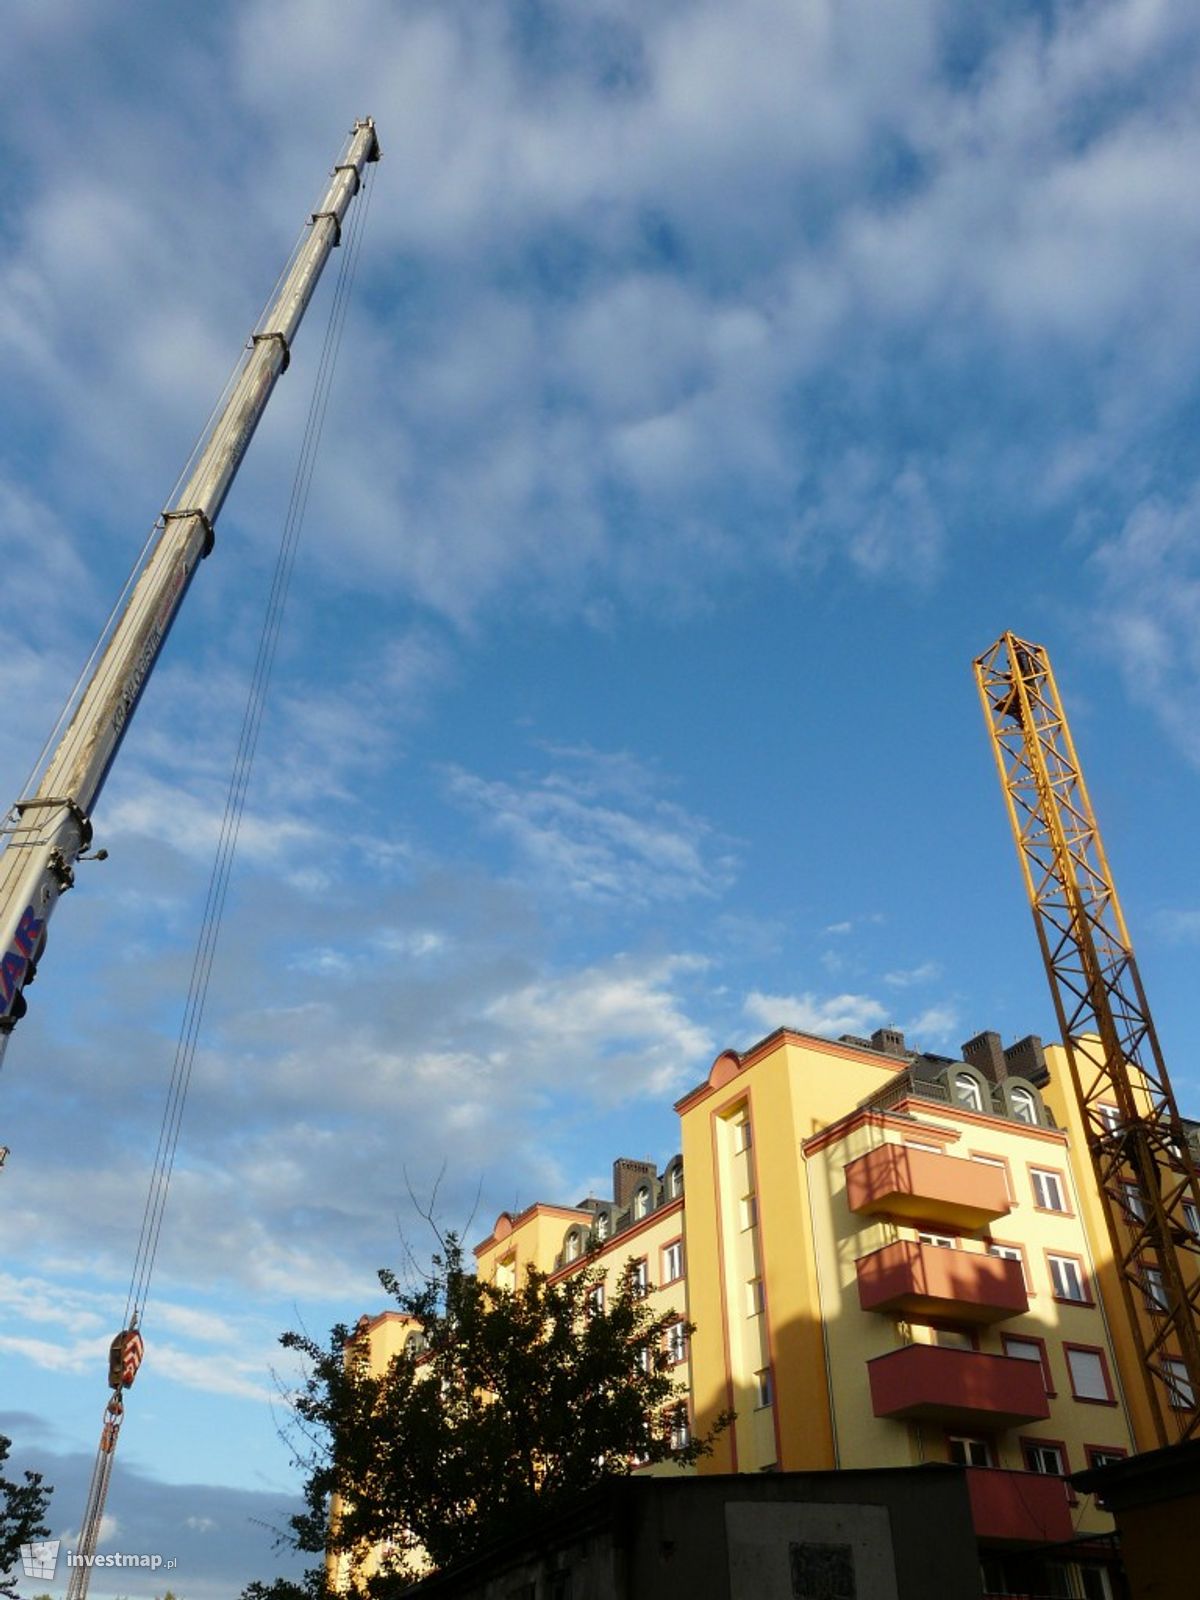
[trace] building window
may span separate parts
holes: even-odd
[[[1110,1135],[1118,1133],[1121,1127],[1121,1121],[1119,1111],[1115,1105],[1099,1103],[1094,1107],[1095,1114],[1103,1126],[1106,1133]]]
[[[1023,1250],[1019,1246],[989,1241],[987,1248],[988,1254],[1001,1259],[1011,1260],[1020,1264],[1023,1281],[1028,1288],[1028,1277]]]
[[[977,1335],[967,1330],[955,1328],[932,1328],[931,1333],[931,1343],[941,1348],[965,1350],[970,1351],[978,1349]]]
[[[983,1111],[982,1095],[979,1084],[972,1074],[960,1071],[954,1077],[954,1093],[956,1101],[967,1109],[979,1112]]]
[[[983,1438],[967,1436],[950,1436],[948,1440],[950,1461],[963,1466],[974,1467],[991,1467],[993,1463],[991,1448],[987,1440]]]
[[[691,1442],[690,1423],[686,1404],[681,1404],[673,1409],[669,1415],[669,1441],[671,1449],[677,1451],[686,1449]]]
[[[670,1198],[679,1198],[683,1192],[683,1170],[680,1164],[671,1169],[668,1181],[668,1192]]]
[[[773,1401],[773,1388],[771,1368],[765,1368],[755,1372],[756,1396],[756,1407],[761,1408],[769,1407]]]
[[[918,1239],[920,1243],[938,1247],[952,1249],[956,1248],[956,1242],[953,1236],[918,1231]]]
[[[756,1277],[749,1280],[747,1284],[747,1295],[748,1315],[753,1317],[762,1314],[765,1308],[764,1285],[761,1277]]]
[[[635,1298],[643,1298],[648,1291],[649,1286],[648,1273],[648,1263],[644,1257],[631,1264],[629,1271],[630,1290]]]
[[[687,1340],[686,1325],[682,1322],[676,1322],[669,1326],[666,1333],[666,1347],[668,1360],[671,1365],[679,1365],[687,1359]]]
[[[604,1242],[609,1237],[610,1229],[610,1219],[608,1213],[601,1212],[596,1215],[594,1226],[595,1237],[598,1242]]]
[[[662,1255],[662,1263],[663,1267],[662,1276],[664,1284],[674,1282],[683,1276],[683,1247],[681,1241],[676,1241],[663,1248]]]
[[[648,1215],[650,1208],[650,1192],[648,1187],[644,1185],[638,1188],[634,1194],[632,1211],[634,1220],[644,1219]]]
[[[580,1235],[573,1230],[567,1235],[565,1250],[565,1258],[567,1262],[572,1262],[580,1258],[582,1248]]]
[[[733,1123],[733,1148],[735,1153],[747,1152],[752,1147],[752,1130],[748,1117],[743,1117]]]
[[[1035,1206],[1041,1210],[1066,1213],[1067,1209],[1064,1199],[1060,1176],[1055,1172],[1031,1167],[1030,1172],[1034,1195]]]
[[[1043,1475],[1061,1477],[1065,1476],[1065,1463],[1063,1446],[1027,1439],[1023,1444],[1023,1453],[1026,1470]]]
[[[943,1153],[941,1145],[923,1143],[917,1140],[905,1139],[903,1142],[905,1148],[935,1154],[939,1154]]]
[[[603,1315],[605,1304],[604,1284],[596,1284],[589,1293],[587,1299],[588,1317]]]
[[[1060,1300],[1086,1304],[1091,1300],[1084,1281],[1080,1262],[1074,1257],[1050,1254],[1047,1258],[1050,1271],[1054,1296]]]
[[[1122,1182],[1122,1203],[1128,1219],[1141,1224],[1146,1220],[1146,1213],[1144,1201],[1139,1185],[1136,1181],[1126,1180]]]
[[[1073,1396],[1079,1400],[1113,1403],[1113,1396],[1103,1352],[1097,1349],[1064,1345]]]
[[[649,1373],[652,1369],[651,1351],[648,1345],[641,1345],[637,1351],[637,1365],[642,1373]]]
[[[1141,1269],[1141,1275],[1147,1306],[1153,1311],[1169,1311],[1170,1305],[1164,1278],[1160,1269],[1146,1266]]]
[[[1200,1215],[1194,1202],[1184,1199],[1182,1206],[1187,1227],[1193,1236],[1200,1236]]]
[[[757,1200],[755,1194],[751,1193],[742,1197],[740,1204],[740,1224],[743,1231],[754,1228],[757,1223]]]
[[[1011,1089],[1009,1099],[1012,1112],[1015,1119],[1026,1123],[1036,1125],[1038,1120],[1036,1101],[1031,1091],[1018,1086]]]
[[[1096,1446],[1086,1445],[1085,1452],[1089,1468],[1098,1468],[1107,1466],[1127,1458],[1127,1451],[1119,1447]]]
[[[1044,1344],[1041,1340],[1013,1335],[1002,1334],[1002,1349],[1005,1356],[1037,1363],[1041,1369],[1044,1387],[1047,1394],[1052,1396],[1056,1393],[1052,1384],[1047,1355]]]
[[[1193,1388],[1184,1362],[1178,1359],[1166,1357],[1163,1361],[1163,1370],[1170,1393],[1171,1405],[1177,1409],[1191,1409],[1195,1404]]]

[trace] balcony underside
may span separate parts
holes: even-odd
[[[1043,1420],[1050,1414],[1040,1365],[1014,1358],[914,1343],[867,1362],[874,1415],[894,1420],[929,1422],[976,1431],[995,1431]]]
[[[859,1215],[882,1215],[972,1232],[1007,1214],[1012,1208],[1002,1170],[996,1166],[894,1144],[881,1144],[845,1167],[848,1207]]]
[[[861,1259],[855,1264],[861,1309],[921,1320],[944,1320],[980,1324],[993,1323],[1026,1312],[1029,1304],[1020,1261],[901,1239]]]

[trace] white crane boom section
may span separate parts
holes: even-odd
[[[256,332],[183,487],[163,513],[154,545],[46,766],[9,813],[0,863],[0,1061],[12,1027],[26,1009],[22,991],[32,979],[45,944],[47,924],[62,893],[74,883],[74,864],[91,840],[91,813],[131,717],[200,561],[212,550],[215,522],[276,382],[288,365],[290,345],[331,251],[340,241],[342,221],[361,183],[365,166],[380,156],[374,121],[369,118],[357,122],[308,230]]]

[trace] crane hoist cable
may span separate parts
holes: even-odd
[[[85,1600],[113,1467],[114,1454],[124,1413],[123,1392],[132,1385],[144,1353],[141,1328],[153,1274],[195,1056],[284,613],[373,189],[373,168],[366,167],[363,202],[351,214],[264,615],[205,900],[127,1296],[123,1326],[109,1348],[109,1390],[98,1449],[87,1494],[77,1549],[80,1560],[72,1565],[66,1600]]]

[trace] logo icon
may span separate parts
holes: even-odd
[[[52,1580],[55,1576],[61,1540],[50,1540],[23,1544],[19,1547],[24,1572],[27,1577]]]

